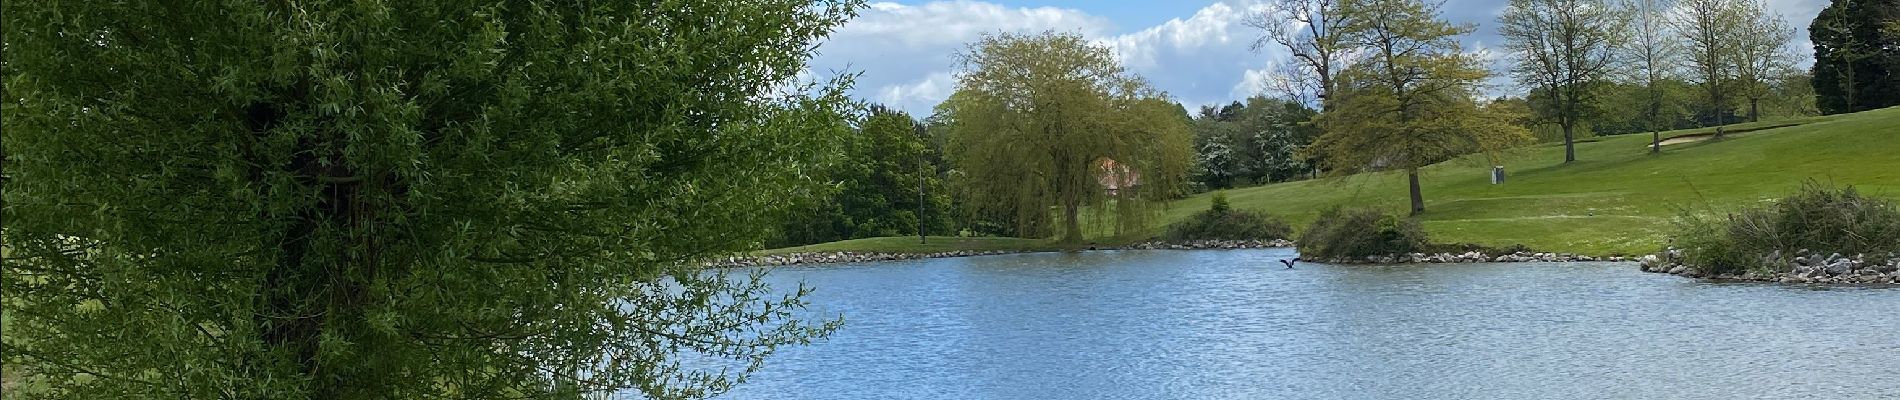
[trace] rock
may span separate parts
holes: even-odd
[[[1853,270],[1853,263],[1849,260],[1837,260],[1826,267],[1824,271],[1829,275],[1843,275]]]
[[[1655,266],[1660,265],[1661,260],[1658,256],[1654,255],[1644,255],[1640,261],[1640,265],[1646,269],[1651,268]]]
[[[1674,275],[1680,275],[1687,271],[1688,271],[1688,267],[1681,265],[1677,265],[1669,269],[1667,273]]]

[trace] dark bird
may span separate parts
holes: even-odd
[[[1278,261],[1285,265],[1286,269],[1293,269],[1296,262],[1301,261],[1301,259],[1297,257],[1290,259],[1283,259]]]

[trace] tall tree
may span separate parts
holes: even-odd
[[[1244,23],[1263,32],[1251,47],[1255,51],[1259,51],[1274,43],[1286,49],[1291,57],[1288,66],[1295,70],[1288,74],[1293,79],[1283,82],[1291,89],[1298,87],[1310,87],[1318,92],[1322,110],[1331,109],[1331,97],[1336,87],[1336,77],[1350,62],[1355,46],[1348,30],[1342,28],[1354,22],[1354,16],[1342,5],[1346,0],[1271,0],[1263,12],[1246,16]]]
[[[1892,27],[1900,24],[1900,0],[1835,0],[1818,14],[1808,30],[1814,47],[1813,85],[1818,109],[1828,114],[1860,111],[1900,105],[1900,80],[1889,77],[1900,72],[1900,30]]]
[[[855,107],[844,95],[846,81],[792,85],[818,41],[854,13],[859,1],[675,1],[670,8],[624,2],[494,1],[389,1],[243,2],[179,0],[146,2],[6,1],[0,26],[6,39],[4,231],[8,254],[0,272],[8,319],[3,363],[35,371],[54,397],[177,399],[575,398],[627,391],[658,399],[714,396],[757,369],[775,349],[824,337],[838,325],[798,319],[805,289],[776,293],[759,280],[705,272],[703,261],[755,247],[785,198],[798,198],[814,185],[805,172],[826,162]]]
[[[1602,0],[1511,0],[1500,19],[1500,33],[1505,40],[1505,46],[1517,59],[1512,72],[1520,83],[1543,90],[1548,95],[1550,115],[1562,130],[1565,149],[1565,163],[1576,162],[1575,143],[1577,126],[1588,113],[1586,107],[1594,103],[1595,87],[1610,74],[1618,53],[1613,45],[1625,42],[1625,15]]]
[[[950,155],[956,168],[968,177],[971,205],[992,214],[1014,215],[1019,235],[1035,234],[1035,222],[1053,206],[1059,210],[1062,240],[1075,243],[1084,239],[1079,212],[1089,206],[1103,212],[1111,199],[1122,224],[1140,223],[1153,204],[1169,199],[1180,186],[1192,155],[1186,117],[1142,80],[1124,71],[1107,47],[1092,44],[1079,35],[1051,32],[1031,35],[1005,34],[986,36],[960,55],[959,89],[942,107],[953,121]]]
[[[1739,0],[1737,5],[1738,21],[1741,26],[1735,39],[1735,51],[1738,91],[1748,102],[1747,118],[1752,122],[1760,119],[1760,104],[1763,98],[1772,95],[1774,83],[1794,67],[1793,56],[1788,47],[1795,30],[1779,15],[1768,10],[1766,4],[1759,0]]]
[[[795,213],[787,219],[770,246],[792,246],[856,238],[917,235],[920,229],[947,233],[947,223],[942,212],[948,205],[930,143],[919,125],[906,112],[871,104],[868,115],[844,141],[840,154],[841,159],[820,175],[832,183],[835,191],[795,207]],[[926,195],[919,196],[920,184]]]
[[[1308,154],[1323,156],[1328,170],[1344,174],[1381,170],[1401,170],[1407,175],[1412,214],[1425,211],[1419,176],[1420,168],[1473,152],[1494,152],[1529,138],[1527,130],[1510,122],[1511,116],[1481,107],[1475,100],[1478,85],[1489,76],[1478,56],[1464,52],[1457,38],[1473,30],[1470,26],[1456,26],[1441,19],[1437,5],[1418,0],[1352,0],[1345,5],[1362,18],[1349,27],[1367,53],[1365,58],[1342,73],[1335,109],[1322,113],[1319,122],[1324,132]]]
[[[1634,79],[1642,85],[1641,96],[1642,128],[1652,133],[1651,154],[1661,154],[1660,133],[1667,126],[1664,122],[1665,91],[1661,83],[1675,78],[1680,43],[1669,21],[1667,12],[1675,6],[1675,0],[1624,0],[1621,6],[1628,17],[1629,37],[1623,41],[1620,50],[1625,54],[1621,59]]]
[[[1738,57],[1739,37],[1744,36],[1745,21],[1741,5],[1742,0],[1682,0],[1674,17],[1675,31],[1684,36],[1687,64],[1704,95],[1703,112],[1712,113],[1716,127],[1715,138],[1720,139],[1726,135],[1722,126],[1728,124],[1727,116],[1732,113],[1736,81],[1740,68]]]

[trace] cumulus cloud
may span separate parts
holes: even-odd
[[[1072,8],[1042,7],[1011,7],[985,2],[958,0],[911,5],[876,2],[833,34],[812,62],[814,70],[839,72],[861,71],[857,90],[861,98],[884,103],[921,117],[954,91],[955,54],[983,35],[998,32],[1032,33],[1045,31],[1074,32],[1112,49],[1126,66],[1189,105],[1226,102],[1232,99],[1230,88],[1247,78],[1246,70],[1263,66],[1267,57],[1247,50],[1256,34],[1239,22],[1245,14],[1261,8],[1257,0],[1238,0],[1213,3],[1190,16],[1120,34],[1111,20]]]
[[[887,85],[879,89],[876,97],[876,101],[887,104],[934,104],[948,97],[953,92],[956,82],[954,76],[950,72],[944,71],[931,73],[922,79],[905,84]],[[919,117],[923,117],[918,113],[929,110],[925,109],[906,109]]]

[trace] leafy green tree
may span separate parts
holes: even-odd
[[[1140,226],[1155,209],[1152,205],[1173,197],[1182,183],[1192,155],[1188,122],[1179,107],[1120,66],[1108,48],[1090,43],[1078,34],[1048,33],[1030,35],[1004,34],[985,36],[960,55],[959,90],[939,108],[952,122],[949,154],[957,170],[964,175],[969,205],[984,214],[1009,216],[1019,236],[1035,235],[1053,206],[1060,215],[1062,241],[1077,242],[1083,240],[1080,213],[1085,206],[1104,212],[1112,199],[1118,231]]]
[[[1577,161],[1574,146],[1578,126],[1594,113],[1587,108],[1594,103],[1597,89],[1613,70],[1618,54],[1614,46],[1627,40],[1626,15],[1603,0],[1512,0],[1499,18],[1500,34],[1505,38],[1505,46],[1517,59],[1512,71],[1520,83],[1546,92],[1548,116],[1561,128],[1565,151],[1565,163]]]
[[[5,72],[5,261],[0,286],[10,319],[3,360],[44,377],[48,398],[268,398],[272,399],[571,398],[624,391],[656,398],[697,398],[718,394],[754,371],[778,348],[824,338],[839,321],[801,321],[804,289],[776,294],[759,280],[702,271],[712,257],[756,247],[783,202],[812,192],[806,173],[826,163],[856,106],[843,96],[845,82],[792,84],[814,45],[862,5],[856,1],[675,1],[664,7],[632,2],[474,1],[227,2],[181,0],[73,3],[13,0],[4,4]]]
[[[1893,28],[1900,25],[1900,0],[1834,0],[1816,16],[1809,29],[1815,57],[1812,84],[1817,97],[1817,106],[1823,112],[1829,114],[1861,111],[1900,105],[1900,80],[1889,77],[1900,72],[1900,29]]]
[[[1689,115],[1686,105],[1695,101],[1699,89],[1691,83],[1676,78],[1660,78],[1652,83],[1646,80],[1646,72],[1632,71],[1632,79],[1625,82],[1607,82],[1602,85],[1595,108],[1601,111],[1590,123],[1590,128],[1595,135],[1615,135],[1637,133],[1651,133],[1652,145],[1659,141],[1659,131],[1700,127]]]
[[[1480,106],[1474,99],[1477,87],[1488,75],[1479,58],[1463,51],[1457,37],[1472,31],[1470,27],[1453,25],[1440,19],[1438,6],[1418,0],[1356,0],[1346,3],[1363,22],[1350,28],[1363,40],[1365,58],[1343,73],[1335,109],[1323,112],[1318,121],[1323,132],[1308,154],[1323,155],[1326,169],[1340,175],[1379,170],[1401,170],[1407,174],[1413,215],[1425,211],[1419,180],[1419,168],[1466,154],[1497,151],[1528,139],[1528,131],[1510,122],[1515,116]]]
[[[868,116],[845,141],[840,161],[832,166],[827,178],[835,185],[835,193],[798,206],[799,212],[787,221],[772,246],[792,246],[856,238],[916,235],[922,229],[928,232],[949,233],[944,211],[949,205],[926,132],[907,113],[873,104]]]
[[[1285,181],[1305,176],[1313,170],[1310,162],[1298,156],[1298,151],[1311,143],[1318,134],[1317,128],[1308,122],[1318,113],[1304,105],[1286,100],[1256,96],[1218,109],[1204,109],[1202,116],[1193,122],[1196,167],[1193,179],[1202,186],[1212,189],[1229,188],[1240,184]]]

